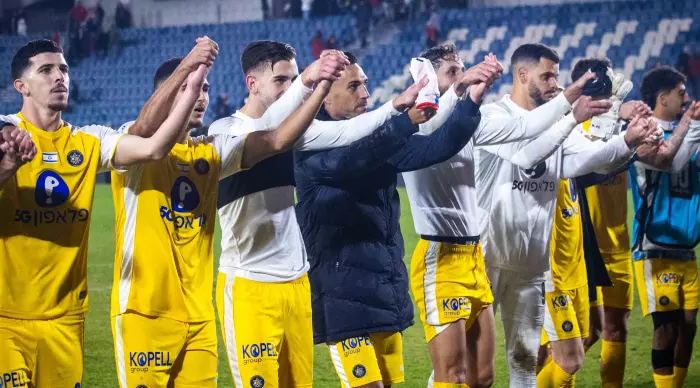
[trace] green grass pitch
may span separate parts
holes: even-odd
[[[117,387],[111,327],[109,317],[111,291],[113,278],[114,234],[114,212],[109,185],[98,185],[96,190],[89,249],[89,276],[90,310],[86,317],[85,350],[85,370],[84,387]],[[625,387],[653,387],[650,354],[652,326],[651,320],[642,318],[638,296],[635,289],[635,306],[630,319]],[[419,319],[416,315],[415,324],[404,333],[404,360],[407,383],[398,386],[409,388],[424,388],[432,368]],[[339,383],[330,361],[328,350],[323,346],[316,346],[314,377],[314,387],[338,387]],[[587,353],[583,369],[577,375],[577,387],[600,387],[599,368],[600,342]],[[405,260],[408,267],[417,240],[404,190],[401,190],[402,210],[401,224],[406,246]],[[496,331],[497,339],[495,387],[508,387],[508,372],[504,354],[504,341],[500,321],[497,316],[498,327]],[[686,387],[700,386],[700,357],[700,339],[699,335],[695,342],[695,352],[686,382]],[[225,353],[219,339],[219,387],[233,387]],[[220,249],[218,241],[220,234],[217,227],[217,237],[215,242],[217,263]]]

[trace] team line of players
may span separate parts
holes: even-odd
[[[688,105],[683,76],[669,67],[648,72],[642,84],[643,101],[621,103],[631,86],[603,60],[581,60],[574,69],[570,88],[557,86],[559,55],[542,44],[525,44],[511,57],[512,92],[496,103],[481,106],[482,97],[505,70],[492,54],[466,71],[453,46],[439,46],[420,54],[433,65],[440,94],[438,111],[414,106],[428,80],[423,78],[376,111],[367,112],[367,78],[352,53],[329,51],[299,74],[292,47],[275,41],[257,41],[245,47],[240,61],[250,93],[244,108],[212,125],[208,136],[191,138],[188,131],[201,125],[209,101],[207,76],[220,48],[204,36],[186,57],[167,60],[156,71],[153,94],[136,119],[116,131],[102,126],[75,127],[60,119],[68,100],[68,67],[59,48],[49,41],[33,41],[19,49],[12,62],[14,86],[24,99],[21,112],[1,117],[0,163],[0,349],[0,373],[4,386],[81,386],[83,375],[83,315],[87,309],[87,244],[96,173],[112,169],[116,245],[111,311],[118,380],[121,387],[217,386],[217,337],[212,300],[214,221],[218,211],[223,234],[216,298],[224,345],[235,387],[311,387],[314,343],[326,343],[343,387],[387,387],[404,381],[401,332],[413,323],[413,305],[408,293],[409,277],[435,370],[428,383],[434,387],[489,387],[494,379],[494,304],[501,307],[512,387],[572,387],[586,349],[603,333],[601,378],[604,386],[622,386],[627,320],[632,304],[630,243],[626,225],[626,168],[631,172],[636,212],[634,256],[643,312],[652,315],[655,327],[652,360],[657,387],[681,386],[690,359],[698,302],[697,270],[693,248],[698,243],[700,186],[696,153],[700,138],[700,104]],[[403,263],[403,243],[399,226],[397,173],[403,174],[419,241],[409,273]]]

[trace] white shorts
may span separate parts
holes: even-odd
[[[519,388],[536,387],[536,370],[541,331],[543,326],[545,305],[544,300],[544,273],[530,273],[494,267],[486,263],[486,269],[491,285],[494,298],[494,312],[500,306],[506,341],[507,356],[510,373],[510,387]]]

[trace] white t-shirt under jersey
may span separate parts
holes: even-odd
[[[229,186],[224,180],[220,189],[218,213],[222,230],[222,249],[218,271],[231,275],[262,282],[282,282],[297,279],[305,274],[309,267],[303,239],[296,219],[293,182],[291,150],[288,155],[283,154],[268,163],[264,169],[252,169],[228,178],[240,181]],[[300,150],[319,150],[345,146],[369,134],[393,116],[399,114],[389,102],[378,109],[349,120],[334,122],[324,122],[315,120],[294,148]],[[209,134],[222,133],[233,135],[241,135],[260,130],[272,130],[278,127],[302,102],[312,92],[297,80],[279,100],[270,106],[261,119],[252,119],[239,111],[212,124],[209,130]],[[220,193],[228,187],[237,187],[240,193]],[[289,173],[273,174],[287,169]],[[240,187],[248,184],[255,187]]]
[[[499,144],[529,138],[542,134],[572,108],[562,93],[549,103],[520,117],[493,119],[487,115],[482,116],[479,126],[468,144],[457,154],[448,160],[425,169],[403,173],[416,233],[423,235],[447,237],[475,237],[480,235],[480,218],[476,198],[474,168],[474,146]],[[440,98],[438,114],[428,122],[420,126],[419,136],[429,134],[441,127],[453,110],[459,98],[452,87]]]
[[[586,138],[570,113],[542,135],[533,140],[476,148],[476,179],[478,203],[483,212],[482,233],[485,260],[489,266],[542,275],[549,269],[550,241],[559,180],[587,174],[594,171],[611,172],[623,165],[633,154],[626,144],[622,136],[618,136],[607,142],[593,142]],[[529,112],[515,104],[508,95],[501,100],[482,107],[482,120],[507,120],[525,115]]]

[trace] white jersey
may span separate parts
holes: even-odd
[[[531,273],[543,273],[549,270],[550,241],[559,180],[587,174],[599,170],[604,173],[620,167],[632,156],[633,151],[628,148],[622,136],[618,136],[607,142],[593,142],[585,137],[571,114],[566,116],[536,140],[476,148],[476,174],[478,203],[485,217],[482,223],[482,238],[485,260],[489,266]],[[507,120],[524,115],[529,112],[515,104],[508,95],[501,100],[482,107],[482,120]]]
[[[299,228],[294,207],[293,152],[289,151],[264,160],[252,168],[222,180],[219,189],[218,210],[222,232],[222,246],[219,270],[225,274],[262,282],[282,282],[296,279],[308,272],[309,266],[301,232]],[[394,115],[399,114],[389,102],[380,108],[350,120],[335,122],[314,121],[294,148],[301,150],[318,150],[345,146],[369,134]],[[241,135],[260,130],[272,130],[279,126],[303,101],[311,92],[298,79],[282,97],[270,107],[260,119],[252,119],[239,111],[212,124],[209,130],[210,134],[220,133]]]
[[[562,93],[552,101],[520,117],[494,120],[484,115],[477,129],[469,143],[458,153],[448,160],[421,170],[402,173],[408,195],[416,233],[420,235],[447,237],[476,237],[480,235],[479,214],[476,197],[476,187],[474,171],[474,147],[510,142],[532,137],[542,133],[572,108]],[[417,136],[431,133],[441,127],[452,112],[459,99],[453,88],[440,97],[438,115],[420,126],[420,132]]]

